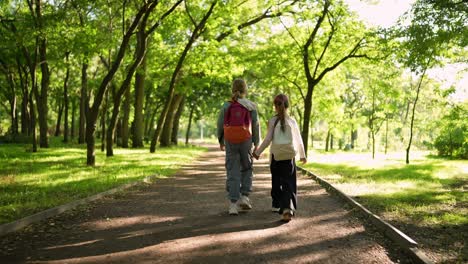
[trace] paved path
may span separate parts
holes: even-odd
[[[0,254],[0,263],[209,263],[392,263],[399,262],[398,257],[390,256],[386,250],[364,228],[341,204],[310,179],[300,175],[298,182],[298,214],[292,221],[286,224],[279,221],[280,215],[270,212],[270,177],[267,159],[255,162],[254,190],[251,197],[254,209],[236,216],[231,216],[227,214],[228,204],[225,192],[224,154],[212,148],[191,165],[184,166],[174,177],[159,180],[154,183],[133,188],[120,195],[103,199],[93,204],[88,208],[60,215],[46,223],[3,238]]]

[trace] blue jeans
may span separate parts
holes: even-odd
[[[251,151],[252,145],[252,141],[250,140],[245,141],[245,142],[237,144],[232,144],[228,142],[225,143],[226,156],[225,165],[227,173],[226,188],[228,194],[228,198],[233,202],[239,200],[241,194],[247,196],[248,196],[251,191],[252,185],[252,179],[253,175],[252,166],[252,155]]]

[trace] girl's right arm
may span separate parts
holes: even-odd
[[[268,123],[268,131],[266,136],[263,141],[254,153],[258,156],[262,155],[261,154],[267,146],[269,146],[271,142],[273,137],[274,125],[274,120],[272,119],[270,119]]]

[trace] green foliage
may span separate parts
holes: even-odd
[[[452,0],[419,0],[414,3],[410,12],[400,20],[399,36],[403,38],[403,47],[402,51],[404,55],[401,57],[404,64],[408,66],[413,70],[420,71],[425,68],[430,68],[432,65],[440,63],[443,58],[450,57],[450,53],[456,51],[460,47],[465,47],[468,42],[468,28],[466,24],[468,20],[468,6],[464,1]]]
[[[444,116],[440,122],[440,130],[439,134],[435,140],[434,146],[438,151],[439,156],[446,156],[456,158],[468,159],[468,102],[463,104],[457,105],[451,108],[448,114]]]

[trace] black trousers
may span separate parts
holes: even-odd
[[[286,160],[276,161],[272,154],[270,169],[272,176],[272,185],[271,192],[272,202],[272,206],[280,209],[279,213],[282,214],[283,210],[286,209],[297,210],[297,190],[296,167],[295,160]]]

